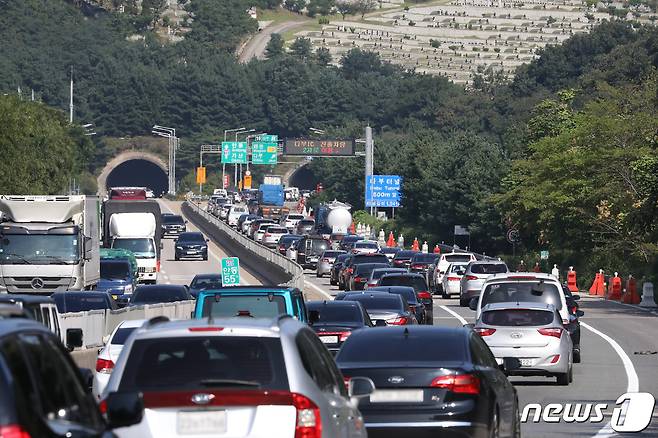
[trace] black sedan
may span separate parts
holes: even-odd
[[[63,292],[55,292],[50,296],[55,302],[59,313],[78,312],[96,310],[117,310],[118,306],[110,294],[106,292],[78,291],[67,291]]]
[[[345,286],[347,291],[356,290],[363,290],[369,279],[371,274],[374,269],[389,268],[391,267],[388,263],[363,263],[355,266],[353,272],[349,276],[349,278]]]
[[[336,286],[334,285],[338,285],[340,272],[346,259],[352,255],[350,254],[340,254],[335,260],[332,266],[330,273],[330,284]]]
[[[413,273],[419,273],[425,276],[429,267],[433,264],[436,259],[440,258],[440,254],[430,253],[417,253],[413,255],[410,261],[410,265],[409,270]]]
[[[573,348],[573,359],[574,363],[581,363],[581,353],[580,338],[581,331],[579,319],[584,313],[579,307],[578,300],[580,300],[580,295],[571,293],[566,283],[562,286],[564,291],[566,304],[569,311],[569,322],[565,326],[571,337]]]
[[[155,285],[143,285],[136,288],[130,299],[129,305],[133,306],[149,304],[165,303],[190,300],[192,299],[187,286],[183,285],[169,285],[157,284]]]
[[[409,325],[418,324],[414,314],[410,311],[409,306],[405,299],[399,295],[378,292],[380,293],[357,292],[357,293],[346,295],[343,301],[357,301],[364,307],[372,321],[377,325]]]
[[[422,437],[435,436],[458,437],[520,437],[519,405],[516,390],[499,367],[488,347],[476,333],[466,328],[414,326],[410,327],[391,327],[354,332],[343,345],[335,360],[347,381],[354,377],[369,377],[378,389],[370,397],[360,400],[359,409],[364,418],[369,437],[387,436]],[[520,365],[518,359],[504,358],[506,370],[517,369]],[[432,344],[437,348],[427,348]]]
[[[404,297],[419,324],[426,324],[431,325],[432,323],[429,313],[426,309],[425,305],[418,299],[417,294],[413,287],[405,286],[377,286],[379,287],[369,288],[367,292],[372,292],[381,291],[387,293],[391,293],[400,295]]]
[[[409,269],[413,256],[418,253],[418,251],[410,250],[401,250],[396,253],[392,260],[392,266],[399,268],[405,268]]]
[[[200,291],[204,290],[213,289],[217,289],[222,288],[222,278],[221,274],[209,273],[211,274],[198,274],[194,277],[189,286],[189,291],[192,296],[196,299]]]
[[[423,275],[419,274],[405,273],[407,274],[385,274],[378,281],[376,286],[404,286],[413,287],[419,300],[425,307],[427,314],[426,324],[433,324],[433,302],[432,295],[428,290],[427,284]]]
[[[177,261],[186,258],[200,258],[203,260],[208,260],[208,240],[199,232],[186,232],[180,234],[178,238],[175,242],[175,260]]]
[[[311,301],[306,303],[311,328],[317,333],[320,339],[331,352],[335,354],[346,339],[351,335],[352,331],[362,328],[370,327],[374,326],[367,313],[360,303],[352,301]]]

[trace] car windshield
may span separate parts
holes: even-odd
[[[487,285],[483,292],[482,297],[481,306],[483,307],[487,304],[494,303],[517,302],[536,302],[554,305],[557,310],[563,309],[558,288],[554,283],[538,282],[521,282],[499,283]]]
[[[414,288],[415,292],[423,291],[427,291],[427,286],[424,278],[416,276],[408,275],[388,275],[380,278],[378,285],[383,286],[405,286]]]
[[[332,323],[363,322],[363,316],[359,308],[353,305],[351,306],[345,306],[323,305],[325,304],[316,305],[313,303],[308,303],[307,306],[308,311],[318,311],[319,317],[317,323],[324,324]]]
[[[550,324],[554,320],[554,316],[551,311],[527,309],[505,309],[503,310],[496,310],[483,312],[482,317],[482,322],[488,325],[503,326],[541,326]]]
[[[470,269],[471,273],[476,274],[489,274],[504,273],[508,272],[507,266],[503,263],[489,264],[480,264],[476,263],[471,265]]]
[[[133,252],[137,258],[155,258],[156,256],[154,243],[153,239],[147,238],[117,238],[112,241],[112,248],[125,249]]]
[[[222,295],[217,299],[218,295],[205,297],[203,304],[202,313],[205,318],[211,315],[214,317],[233,317],[243,315],[259,318],[272,318],[287,313],[285,299],[282,295],[262,295],[241,294],[237,295]]]
[[[127,328],[119,328],[115,333],[110,342],[110,344],[117,345],[124,345],[129,336],[138,328],[136,327],[131,327]]]
[[[183,233],[179,236],[178,241],[181,242],[196,242],[205,243],[205,239],[202,233]]]
[[[449,269],[448,272],[452,274],[454,274],[460,276],[464,275],[466,270],[466,265],[452,264]]]
[[[278,234],[287,234],[288,232],[286,228],[270,226],[265,230],[269,233]]]
[[[370,333],[350,339],[343,346],[336,359],[339,364],[350,362],[362,362],[383,363],[398,362],[403,358],[405,365],[410,367],[417,363],[425,363],[432,362],[438,364],[449,362],[462,362],[466,361],[465,341],[461,333],[450,334],[416,333],[412,329],[410,334],[406,336],[398,335],[392,337],[390,332],[384,336],[377,330],[369,330]],[[441,348],[428,348],[428,345],[437,345]]]
[[[212,289],[221,288],[222,284],[221,277],[207,278],[194,278],[190,286],[191,288],[196,289]]]
[[[111,261],[101,260],[100,265],[100,278],[108,280],[122,280],[130,277],[131,273],[131,266],[129,262],[119,261]]]
[[[186,294],[183,288],[171,288],[147,287],[145,288],[137,288],[134,293],[131,299],[131,303],[136,304],[147,304],[171,302],[186,300],[187,298]]]
[[[350,295],[348,298],[349,301],[357,301],[361,303],[366,310],[380,310],[403,311],[403,301],[397,296],[386,296],[386,294],[381,294],[369,295],[366,294],[362,295]]]
[[[163,215],[161,220],[162,224],[175,224],[182,225],[184,224],[184,220],[181,216],[173,215],[165,215],[164,217]]]
[[[78,236],[75,234],[3,234],[0,239],[0,264],[38,264],[42,265],[53,264],[75,264],[79,259],[80,250],[78,247]]]
[[[84,292],[65,292],[61,293],[57,293],[52,296],[60,313],[78,312],[103,309],[109,309],[110,307],[108,298],[100,295],[89,295]]]
[[[448,262],[467,262],[471,261],[471,256],[468,254],[456,254],[452,255],[445,255],[445,260]]]
[[[235,388],[255,390],[260,392],[270,390],[289,390],[280,338],[272,337],[230,336],[207,336],[155,338],[136,340],[132,346],[119,387],[119,391],[206,391],[211,392],[217,388]]]
[[[374,271],[373,269],[371,276],[373,280],[377,280],[383,276],[383,275],[392,273],[401,272],[406,272],[406,270],[400,269],[401,270],[389,269],[375,269]]]

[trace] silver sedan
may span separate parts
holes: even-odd
[[[484,307],[474,329],[488,345],[498,362],[502,365],[504,357],[516,357],[520,362],[521,367],[509,374],[525,376],[556,376],[558,385],[568,385],[573,379],[572,342],[568,332],[563,327],[561,317],[553,305],[549,304],[527,302],[511,303],[492,303]]]
[[[327,274],[330,274],[334,263],[337,256],[347,252],[340,250],[328,250],[323,252],[319,259],[317,266],[316,275],[319,279],[320,278]]]

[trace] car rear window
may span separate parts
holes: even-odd
[[[399,311],[403,310],[403,303],[399,296],[388,296],[384,295],[376,295],[372,296],[368,295],[356,296],[350,296],[346,298],[350,301],[357,301],[361,303],[366,310],[392,310]]]
[[[162,216],[161,221],[164,224],[184,224],[184,220],[181,216],[173,215],[165,215],[167,216]]]
[[[407,251],[401,250],[403,251],[399,251],[395,254],[394,259],[398,260],[399,259],[410,259],[418,252],[412,251]]]
[[[536,302],[554,305],[557,310],[561,310],[562,306],[560,294],[556,285],[551,283],[529,282],[512,282],[508,283],[496,283],[488,285],[483,292],[481,306],[483,307],[487,304],[494,303],[517,302]]]
[[[233,317],[238,316],[242,312],[248,312],[252,317],[261,318],[272,318],[287,313],[285,299],[282,295],[255,295],[241,294],[239,295],[221,295],[218,301],[215,296],[206,297],[204,300],[202,313],[205,318],[211,315],[214,317]]]
[[[473,264],[470,269],[472,273],[477,274],[489,274],[504,273],[508,272],[507,266],[501,263],[499,264]]]
[[[412,262],[425,263],[430,263],[439,258],[439,254],[437,254],[416,253],[412,258]]]
[[[463,254],[465,255],[447,255],[445,256],[445,260],[449,262],[467,262],[471,261],[471,256],[467,254]]]
[[[361,264],[356,266],[356,268],[355,272],[357,275],[364,276],[369,276],[371,272],[375,269],[384,267],[388,265],[389,264],[383,265],[385,264],[373,263],[364,263],[366,264]]]
[[[313,226],[315,225],[315,221],[313,220],[305,220],[305,219],[299,221],[298,226],[303,226],[301,227],[308,226]]]
[[[458,264],[452,264],[449,270],[449,273],[461,276],[465,274],[466,269],[466,265]]]
[[[245,390],[289,390],[280,340],[275,338],[212,336],[161,338],[137,340],[133,343],[119,387],[119,391],[165,391],[169,390],[182,391],[209,391],[220,388],[227,388]]]
[[[287,234],[288,232],[286,228],[280,227],[273,227],[271,226],[267,228],[267,232],[271,233],[282,234]]]
[[[341,251],[326,251],[323,253],[323,257],[330,258],[334,258],[340,255],[345,253]]]
[[[353,257],[352,264],[356,265],[366,263],[381,263],[389,266],[388,258],[383,254],[371,254],[363,255],[357,255]]]
[[[368,242],[356,241],[354,245],[355,248],[375,249],[378,249],[378,244],[374,242]]]
[[[214,289],[222,287],[221,277],[216,278],[194,278],[190,286],[191,288],[200,289]]]
[[[482,320],[485,324],[499,326],[541,326],[549,324],[553,321],[554,317],[553,313],[549,311],[528,309],[502,309],[500,310],[487,311],[482,314]]]
[[[400,276],[394,275],[389,275],[381,277],[377,285],[384,286],[404,286],[413,287],[416,292],[425,291],[427,290],[427,286],[425,280],[421,277],[401,275]]]
[[[162,303],[180,301],[188,298],[182,288],[180,290],[171,288],[163,289],[159,289],[155,288],[151,289],[142,289],[138,288],[134,293],[131,302],[136,304]]]
[[[312,303],[307,303],[308,312],[313,310],[318,311],[319,315],[318,323],[324,324],[328,323],[353,322],[363,322],[363,316],[359,308],[355,305],[349,306],[319,305],[315,305]]]
[[[110,342],[111,344],[116,345],[124,345],[129,336],[135,331],[137,327],[132,327],[128,328],[119,328],[115,333]]]
[[[350,338],[343,346],[335,360],[340,364],[346,362],[372,362],[376,363],[397,362],[403,361],[410,366],[415,363],[437,362],[441,363],[450,362],[461,362],[466,361],[465,342],[462,334],[450,334],[422,333],[411,331],[408,336],[388,336],[384,337],[376,333]],[[437,348],[427,348],[433,344]]]
[[[110,308],[108,301],[104,296],[85,296],[85,292],[66,292],[61,294],[58,294],[53,297],[56,303],[59,313],[80,312],[85,311],[106,309]]]

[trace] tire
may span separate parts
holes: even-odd
[[[177,255],[175,255],[175,261],[179,261],[180,259],[181,258]]]
[[[330,281],[330,285],[335,286],[337,285],[337,282],[335,280],[331,279]]]
[[[203,257],[203,261],[208,261],[208,256],[207,255]]]
[[[492,416],[490,424],[491,424],[491,429],[489,434],[489,438],[499,438],[499,424],[500,424],[498,412],[498,408],[496,407],[495,406]]]
[[[521,427],[520,414],[518,404],[518,399],[515,404],[514,420],[513,422],[512,433],[511,437],[514,438],[521,438]]]
[[[579,345],[573,348],[573,362],[576,363],[581,363],[581,354],[580,347]]]
[[[469,305],[470,300],[465,299],[461,298],[460,299],[459,301],[460,307],[468,307]]]
[[[558,385],[563,386],[568,386],[569,384],[572,380],[572,370],[571,367],[567,373],[561,373],[556,375],[556,380]]]
[[[318,278],[322,278],[322,275],[316,272],[316,277]]]

